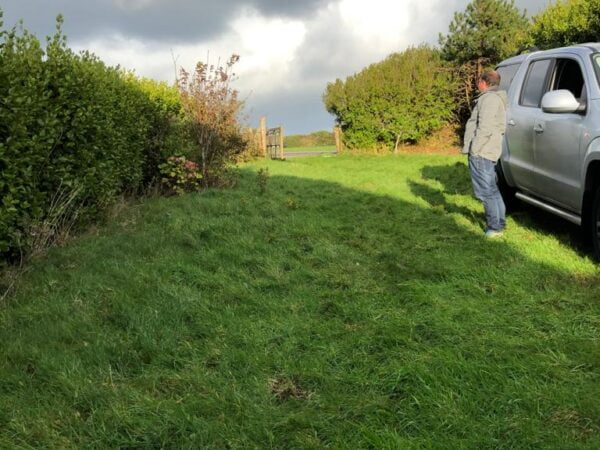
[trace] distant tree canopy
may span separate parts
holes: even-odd
[[[381,62],[372,65],[343,81],[339,79],[327,86],[323,99],[328,111],[336,116],[337,121],[344,131],[344,141],[349,148],[370,148],[380,146],[395,148],[401,143],[413,143],[441,127],[452,118],[454,103],[453,95],[455,90],[451,72],[444,64],[438,51],[424,45],[393,54]]]
[[[542,49],[546,49],[588,42],[597,42],[600,38],[600,0],[563,0],[550,5],[533,19],[532,36],[536,46]]]

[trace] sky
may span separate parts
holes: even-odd
[[[266,115],[268,126],[284,126],[286,134],[302,134],[333,127],[334,119],[323,107],[322,96],[328,82],[351,75],[393,53],[421,43],[437,44],[439,33],[446,33],[455,11],[465,10],[468,0],[0,0],[0,8],[4,13],[4,27],[11,27],[22,19],[26,28],[41,39],[54,32],[56,15],[62,14],[65,20],[63,28],[72,49],[92,51],[109,65],[135,70],[138,75],[171,82],[175,80],[176,66],[192,70],[198,61],[215,63],[226,60],[232,54],[240,55],[240,62],[235,66],[236,79],[233,86],[245,101],[244,121],[250,126],[257,126],[259,116]],[[540,12],[551,0],[516,0],[515,5],[530,15]]]

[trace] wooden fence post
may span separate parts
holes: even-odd
[[[341,153],[342,149],[341,130],[340,126],[335,126],[333,130],[335,142],[336,150],[339,153]]]
[[[280,155],[280,159],[284,159],[284,130],[283,126],[280,126],[279,129],[279,141]]]
[[[267,157],[267,134],[266,121],[266,117],[263,116],[260,118],[259,133],[260,151],[264,157]]]

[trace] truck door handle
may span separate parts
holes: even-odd
[[[542,133],[544,132],[544,128],[542,124],[536,124],[533,129],[537,133]]]
[[[515,126],[516,124],[514,120],[512,119],[511,119],[506,123],[510,126]]]

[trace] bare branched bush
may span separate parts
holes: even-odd
[[[49,203],[49,207],[43,219],[31,222],[18,239],[17,246],[19,253],[11,265],[2,265],[0,260],[0,301],[4,301],[15,289],[22,276],[29,268],[27,262],[33,258],[42,254],[52,246],[64,244],[68,239],[73,229],[79,221],[84,209],[81,197],[82,190],[81,186],[74,188],[61,184],[51,198]]]
[[[238,97],[238,91],[231,87],[231,83],[234,79],[233,67],[239,60],[239,55],[232,55],[224,66],[219,63],[215,65],[199,62],[193,74],[181,69],[179,78],[177,82],[181,95],[183,105],[190,121],[190,128],[197,147],[197,155],[191,155],[193,159],[200,163],[203,185],[208,186],[220,185],[226,177],[225,173],[227,169],[245,149],[247,145],[247,141],[243,136],[238,120],[243,104]]]

